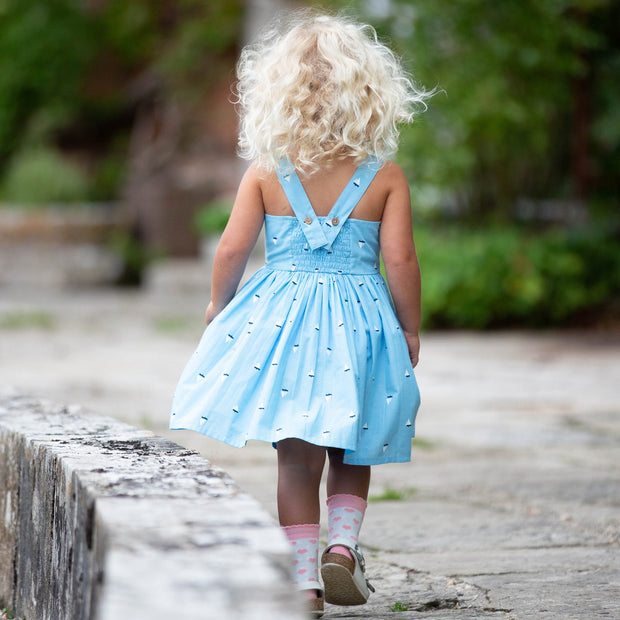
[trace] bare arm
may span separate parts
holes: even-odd
[[[419,354],[419,332],[421,316],[420,304],[421,292],[420,271],[413,236],[411,216],[411,203],[408,183],[402,170],[391,162],[385,172],[390,188],[384,210],[380,231],[380,245],[388,283],[398,318],[406,340],[412,365],[416,366]]]
[[[209,324],[230,301],[235,294],[251,252],[255,244],[264,220],[264,210],[262,196],[254,165],[245,174],[240,184],[230,217],[219,243],[214,257],[211,292],[211,300],[206,312],[206,323]]]

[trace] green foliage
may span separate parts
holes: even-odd
[[[179,75],[186,76],[197,69],[204,70],[213,66],[213,54],[235,47],[239,35],[243,4],[238,0],[213,0],[207,3],[202,0],[178,0],[173,8],[166,9],[148,0],[135,0],[129,3],[124,0],[109,0],[97,18],[104,39],[127,64],[151,63],[172,78]]]
[[[395,612],[409,611],[408,610],[408,606],[405,604],[401,602],[396,602],[390,607],[390,611]]]
[[[114,200],[118,195],[118,191],[125,179],[126,173],[126,153],[128,149],[128,144],[127,136],[123,135],[119,135],[113,140],[107,153],[101,159],[95,169],[90,184],[90,194],[92,200]]]
[[[436,207],[455,208],[472,216],[491,215],[496,219],[511,219],[517,198],[563,197],[576,190],[574,149],[581,136],[577,111],[577,96],[587,101],[583,147],[587,153],[591,194],[603,199],[608,211],[617,208],[620,185],[617,172],[620,167],[620,81],[616,80],[620,66],[620,47],[616,31],[620,13],[620,5],[609,0],[526,0],[519,2],[431,0],[395,0],[388,4],[360,0],[358,4],[366,16],[402,55],[419,85],[441,89],[430,101],[429,110],[402,131],[400,159],[414,183],[439,189]]]
[[[11,311],[0,315],[0,329],[5,330],[40,329],[46,330],[53,329],[55,322],[54,317],[48,313],[43,311]]]
[[[136,0],[132,2],[126,2],[122,0],[109,0],[101,8],[95,18],[97,25],[100,39],[108,48],[113,50],[125,66],[139,66],[146,62],[157,53],[158,49],[159,36],[158,11],[154,8],[153,3],[145,0]]]
[[[59,202],[73,202],[86,200],[88,196],[88,179],[82,170],[64,158],[56,151],[49,148],[40,147],[32,149],[25,149],[14,156],[4,178],[1,194],[3,200],[21,204]]]
[[[131,235],[126,233],[117,233],[110,238],[109,245],[110,249],[121,259],[123,268],[117,282],[121,286],[137,286],[141,284],[145,268],[153,261],[157,258],[157,254],[145,247],[138,239]]]
[[[386,487],[380,495],[372,495],[368,497],[368,502],[397,501],[403,501],[409,499],[415,495],[417,489],[411,488],[402,490],[398,490],[388,487]]]
[[[423,301],[423,327],[428,328],[471,328],[478,329],[519,325],[537,327],[568,324],[588,315],[595,317],[620,311],[620,244],[617,231],[612,226],[571,231],[552,230],[539,232],[512,227],[466,228],[447,225],[421,225],[415,233],[422,273]]]
[[[412,440],[412,446],[414,450],[433,451],[436,447],[436,443],[430,440],[422,438],[416,436]]]
[[[80,83],[95,52],[96,44],[91,23],[75,0],[3,0],[0,6],[0,163],[17,147],[32,115],[42,107],[48,108],[53,114],[64,118],[76,109]]]
[[[155,64],[169,80],[172,80],[184,91],[210,79],[218,77],[218,70],[223,69],[214,59],[220,54],[225,53],[236,46],[240,32],[240,25],[242,6],[240,1],[220,0],[211,0],[208,4],[201,0],[181,0],[178,4],[178,26],[173,37],[165,42],[165,52]],[[226,70],[230,70],[230,65],[226,62]]]
[[[225,228],[231,213],[232,205],[231,201],[223,199],[213,201],[208,204],[197,212],[194,221],[194,226],[196,230],[201,236],[216,235],[221,233]]]
[[[72,0],[0,0],[0,173],[4,172],[14,153],[48,144],[61,144],[69,136],[69,147],[85,149],[95,156],[90,191],[92,198],[106,200],[116,197],[121,180],[136,100],[185,98],[200,101],[211,84],[231,70],[240,33],[243,6],[241,0],[180,0],[174,3],[159,3],[148,0],[111,0],[95,3]]]

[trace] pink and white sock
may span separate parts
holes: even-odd
[[[331,547],[331,552],[340,553],[352,557],[346,546],[355,547],[358,541],[358,537],[367,505],[367,501],[358,496],[347,494],[334,494],[327,499],[328,517],[328,548]]]
[[[319,536],[319,524],[305,524],[299,525],[283,526],[283,529],[291,545],[292,553],[292,576],[293,582],[300,590],[315,589],[321,589],[321,585],[318,578],[318,558]]]

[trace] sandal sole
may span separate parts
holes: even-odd
[[[361,605],[367,603],[368,597],[361,592],[356,584],[350,571],[342,565],[327,563],[321,567],[321,574],[325,589],[324,598],[327,603],[343,606],[348,606]]]

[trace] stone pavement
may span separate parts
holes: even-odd
[[[420,367],[416,371],[422,395],[412,464],[377,466],[373,471],[370,503],[361,537],[371,580],[377,590],[365,607],[343,608],[327,606],[326,618],[459,619],[487,618],[577,620],[620,617],[620,332],[431,333],[423,335]],[[0,379],[21,391],[106,414],[155,431],[201,453],[226,470],[275,516],[275,453],[270,446],[253,442],[244,449],[234,449],[192,433],[167,431],[168,408],[176,380],[199,338],[207,289],[171,291],[167,288],[144,293],[95,290],[65,293],[41,290],[3,289],[0,293]],[[202,271],[193,263],[178,269],[190,271],[199,284]]]

